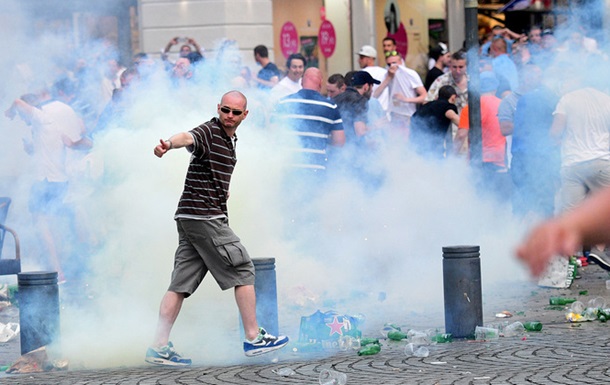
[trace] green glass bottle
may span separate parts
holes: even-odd
[[[381,348],[381,346],[377,344],[370,344],[361,348],[358,352],[358,356],[374,355],[380,352]]]
[[[562,297],[550,297],[549,301],[550,305],[565,305],[570,304],[574,302],[576,302],[576,298]]]
[[[452,334],[450,333],[439,333],[433,336],[432,337],[432,342],[443,343],[452,342]]]
[[[523,322],[523,325],[526,330],[531,332],[532,331],[541,331],[543,326],[541,322],[537,321],[530,321],[526,322]]]
[[[375,344],[379,345],[379,340],[376,338],[362,338],[360,341],[361,346],[367,346],[365,345]]]
[[[397,330],[393,330],[388,332],[387,338],[396,341],[400,341],[406,338],[407,338],[407,334],[401,331]]]

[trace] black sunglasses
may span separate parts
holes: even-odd
[[[221,107],[220,108],[221,112],[222,112],[228,115],[231,111],[234,116],[238,116],[242,114],[245,111],[239,110],[233,110],[228,107],[224,106],[223,106]]]
[[[395,51],[391,51],[385,52],[385,56],[386,58],[392,56],[398,56],[399,54],[398,52],[394,50]]]

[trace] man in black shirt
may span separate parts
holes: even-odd
[[[450,123],[459,124],[459,116],[457,113],[457,108],[454,103],[457,96],[457,93],[454,87],[448,85],[440,88],[437,100],[428,103],[421,106],[412,117],[411,122],[411,131],[409,140],[412,146],[419,154],[435,158],[443,158],[446,150],[450,150],[451,138]]]
[[[431,85],[437,78],[445,73],[445,68],[449,66],[451,59],[451,54],[448,50],[445,44],[439,42],[437,46],[433,48],[430,52],[430,60],[434,60],[434,65],[429,70],[425,79],[424,86],[427,91],[429,90]]]
[[[336,96],[333,100],[337,105],[342,118],[347,144],[359,142],[361,138],[368,132],[367,123],[368,102],[372,94],[373,84],[380,84],[380,81],[375,79],[366,71],[357,71],[352,74],[348,83],[349,85],[344,92]]]

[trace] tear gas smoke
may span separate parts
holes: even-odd
[[[509,204],[500,204],[473,184],[472,172],[463,158],[433,163],[389,142],[373,161],[382,181],[374,190],[347,176],[333,176],[317,200],[305,199],[295,207],[283,207],[288,194],[300,193],[284,189],[286,154],[282,136],[267,124],[269,111],[263,95],[252,88],[243,90],[249,101],[250,114],[238,130],[238,164],[233,176],[229,208],[231,225],[253,257],[275,256],[278,279],[280,330],[297,340],[299,317],[330,308],[346,314],[362,313],[368,318],[364,329],[377,334],[376,325],[390,321],[426,327],[442,327],[442,246],[469,244],[481,245],[483,294],[490,308],[496,286],[527,282],[527,274],[513,257],[513,247],[527,226],[512,215]],[[77,237],[59,225],[59,246],[71,241],[69,264],[83,275],[78,287],[62,287],[61,341],[64,355],[77,367],[140,365],[155,330],[159,302],[169,283],[177,237],[173,217],[190,157],[186,150],[173,151],[160,160],[151,152],[160,139],[190,129],[214,116],[222,93],[243,84],[236,70],[242,66],[236,44],[222,43],[223,61],[217,62],[208,57],[194,68],[192,80],[167,79],[160,64],[122,95],[123,110],[109,121],[104,131],[93,132],[93,146],[87,155],[87,173],[81,176],[81,184],[71,191],[69,204],[76,214]],[[209,276],[185,304],[172,333],[172,340],[196,362],[217,365],[242,361],[238,315],[231,291],[221,292]],[[6,109],[17,96],[30,91],[32,82],[50,82],[61,68],[75,70],[75,59],[92,59],[95,51],[108,48],[102,44],[88,42],[89,52],[79,52],[66,37],[32,37],[23,32],[29,21],[23,17],[3,18],[14,37],[12,44],[2,42],[4,55],[0,60],[7,84],[0,98]],[[44,246],[32,223],[27,201],[35,167],[22,149],[22,138],[29,136],[29,128],[19,120],[1,123],[4,148],[0,165],[0,191],[15,200],[8,219],[23,239],[24,271],[46,269]],[[284,229],[286,216],[296,211],[315,218],[316,232],[302,232],[286,240]],[[99,71],[103,61],[85,62],[92,72]],[[25,52],[19,47],[34,47],[36,58]],[[75,54],[66,57],[67,47]]]

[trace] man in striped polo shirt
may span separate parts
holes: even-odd
[[[272,117],[272,122],[285,128],[298,137],[298,148],[294,149],[295,156],[291,165],[299,169],[315,171],[322,171],[326,169],[328,144],[335,146],[343,146],[345,142],[345,135],[341,118],[337,105],[320,94],[323,78],[320,69],[311,67],[306,70],[302,79],[302,90],[287,96],[279,101]]]
[[[176,366],[186,366],[191,364],[191,360],[183,357],[175,351],[168,337],[184,300],[196,290],[209,270],[222,290],[234,287],[236,301],[241,314],[245,334],[244,351],[247,356],[253,356],[281,348],[288,343],[288,337],[271,335],[258,326],[256,315],[253,263],[239,239],[228,225],[227,202],[231,175],[236,163],[236,129],[248,114],[246,97],[236,90],[224,94],[217,107],[218,117],[200,125],[189,131],[176,134],[165,140],[161,140],[154,150],[156,156],[161,157],[170,150],[185,147],[192,155],[182,193],[175,216],[179,237],[179,244],[175,254],[174,267],[170,285],[161,303],[157,328],[153,344],[146,353],[146,361],[153,364]]]

